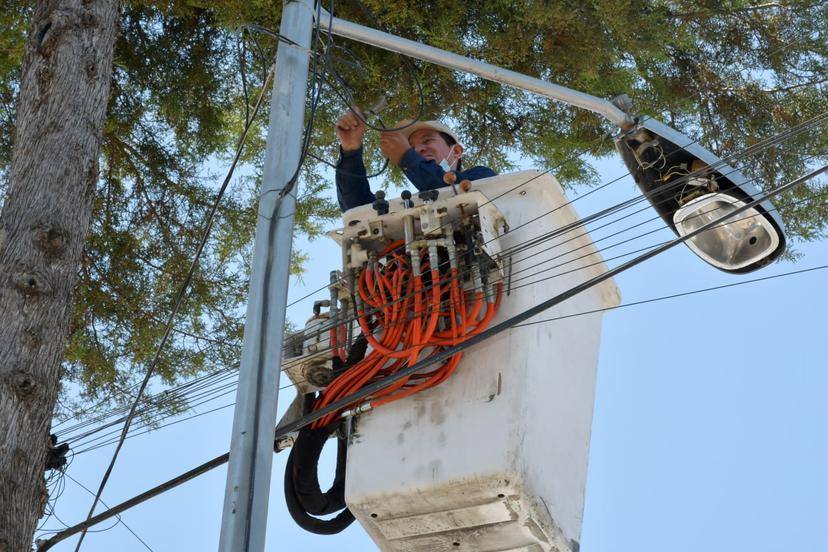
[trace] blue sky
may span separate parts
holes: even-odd
[[[587,552],[726,551],[823,551],[828,540],[828,489],[825,423],[828,418],[828,339],[826,271],[813,272],[611,311],[604,316],[581,551]],[[233,409],[227,409],[127,440],[103,497],[108,504],[116,504],[228,450]],[[155,551],[217,549],[226,469],[220,468],[125,513],[122,519]],[[746,276],[727,275],[705,264],[681,246],[616,278],[625,303],[828,264],[828,242],[796,245],[801,256],[795,263],[781,262]],[[267,550],[369,551],[377,549],[356,523],[339,536],[313,536],[297,528],[285,511],[281,488],[285,454],[275,455]],[[293,282],[290,297],[298,297],[325,284],[339,250],[325,240],[296,244],[312,256],[304,282]],[[110,447],[76,456],[66,473],[95,491],[112,452]],[[147,549],[120,524],[107,531],[87,535],[82,550],[127,552]],[[57,517],[71,525],[84,518],[93,497],[68,478],[56,508]],[[628,177],[574,204],[583,216],[638,194]],[[603,182],[625,172],[619,161],[612,159],[597,164]],[[290,319],[300,323],[310,315],[312,299],[289,310]],[[666,239],[671,235],[665,231],[624,249],[629,250]],[[73,550],[77,539],[69,539],[52,550]],[[294,392],[288,388],[279,399],[284,409]],[[48,529],[62,527],[54,517],[45,524]]]

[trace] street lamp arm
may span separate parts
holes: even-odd
[[[318,23],[322,29],[337,35],[452,69],[477,75],[486,79],[528,91],[577,107],[597,113],[621,128],[630,128],[634,122],[631,116],[609,100],[597,97],[507,69],[384,32],[334,17],[323,10]]]

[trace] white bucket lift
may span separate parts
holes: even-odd
[[[602,314],[596,313],[510,329],[467,350],[455,373],[440,385],[354,418],[347,456],[346,501],[353,514],[383,551],[575,551],[579,548]],[[477,209],[487,253],[499,263],[505,289],[494,323],[500,322],[607,270],[584,229],[575,229],[522,250],[519,246],[579,220],[554,177],[545,173],[528,171],[471,182],[471,190],[456,196],[451,187],[442,188],[433,205],[450,219],[458,209]],[[380,217],[369,204],[344,213],[345,229],[333,234],[341,243],[356,235],[384,233],[389,240],[402,233],[402,212],[412,213],[399,199],[389,201],[389,213]],[[540,315],[539,319],[578,314],[618,305],[621,296],[611,279]]]

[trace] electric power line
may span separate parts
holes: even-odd
[[[604,251],[622,244],[633,240],[634,238],[630,238],[630,239],[610,245],[602,249],[600,249],[595,252],[582,255],[574,259],[570,259],[569,261],[563,262],[543,270],[535,272],[530,274],[525,277],[515,280],[510,277],[509,285],[511,286],[514,282],[527,279],[541,274],[549,271],[553,269],[558,268],[576,260],[593,255],[601,251]],[[531,285],[539,282],[545,280],[559,276],[565,274],[586,268],[591,266],[603,264],[603,261],[598,261],[598,262],[582,267],[567,271],[544,278],[540,280],[536,280],[519,286],[514,286],[513,289],[518,289],[527,285]],[[662,244],[656,244],[642,249],[638,249],[631,252],[625,253],[609,260],[620,258],[652,248]],[[573,252],[584,247],[582,246],[581,248],[577,248],[542,262],[545,263]],[[521,272],[534,268],[543,263],[539,263],[528,267],[517,272]],[[610,235],[600,240],[596,240],[596,242],[613,236],[627,230],[625,229]],[[653,230],[640,235],[635,237],[636,238],[653,233]],[[190,400],[197,398],[199,398],[204,395],[194,395]],[[799,204],[812,198],[806,198],[805,200],[800,200]],[[217,390],[227,389],[230,386],[226,386]],[[99,428],[98,430],[94,430],[88,433],[93,433],[100,430]],[[553,248],[563,244],[557,244],[551,247]],[[660,230],[664,228],[660,228],[655,230]],[[110,444],[108,442],[103,444]],[[225,392],[220,395],[226,394]],[[634,228],[636,225],[630,228]],[[196,404],[191,406],[197,406]],[[144,425],[150,425],[149,423]],[[79,436],[84,437],[85,435]],[[77,443],[75,446],[78,447]]]
[[[227,462],[228,454],[226,453],[207,462],[120,504],[107,511],[97,515],[93,519],[82,522],[59,533],[48,539],[38,541],[38,552],[44,552],[59,542],[91,526],[106,520],[132,507],[167,491]],[[637,301],[606,308],[580,312],[537,321],[526,322],[514,325],[515,328],[542,323],[547,323],[567,318],[582,316],[613,310],[663,301],[696,294],[704,293],[803,274],[828,269],[828,265],[821,265],[727,284],[725,284]],[[283,430],[284,434],[291,433]]]
[[[532,285],[544,280],[546,280],[565,274],[586,268],[590,266],[598,265],[603,264],[603,261],[599,261],[585,267],[581,267],[561,273],[555,274],[551,276],[544,278],[540,280],[536,280],[519,286],[514,286],[514,290],[527,285]],[[547,272],[555,268],[558,268],[567,264],[572,261],[592,255],[598,252],[597,251],[594,253],[588,253],[577,258],[569,261],[564,262],[540,271],[530,274],[526,277],[522,279],[524,279],[542,274],[542,273]],[[649,246],[645,248],[622,254],[609,260],[621,258],[662,245],[663,244],[654,244],[656,245]],[[635,238],[631,238],[622,242],[616,243],[604,248],[605,250],[630,241]],[[798,202],[801,203],[809,200],[813,198],[806,198]],[[234,384],[231,384],[219,389],[226,389],[232,386]],[[648,232],[642,235],[651,234],[653,232]],[[212,398],[205,401],[204,402],[211,400],[216,397],[212,397]],[[537,265],[532,266],[527,268],[533,268]],[[108,442],[106,443],[102,443],[102,445],[109,444]],[[220,395],[224,395],[228,393],[223,393]],[[215,395],[215,391],[213,394]],[[560,257],[561,255],[557,256]]]

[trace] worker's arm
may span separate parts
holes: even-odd
[[[343,212],[357,206],[373,202],[375,197],[370,188],[366,175],[366,169],[364,164],[362,144],[366,128],[362,115],[358,108],[354,107],[343,113],[335,126],[335,131],[340,143],[340,157],[336,167],[336,180],[337,195],[340,208]]]
[[[336,167],[336,180],[337,196],[340,208],[343,212],[357,206],[371,203],[376,199],[370,189],[363,158],[362,147],[351,152],[340,148],[340,157]]]

